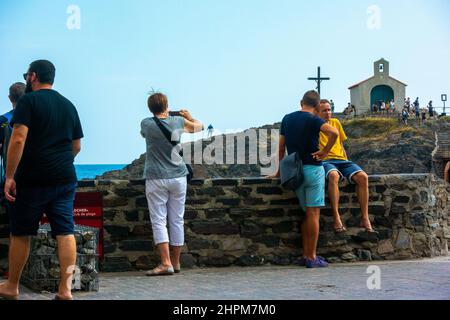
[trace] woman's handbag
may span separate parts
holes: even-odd
[[[304,177],[303,172],[303,164],[299,154],[300,153],[296,152],[291,154],[285,158],[280,162],[281,185],[286,189],[295,191],[300,187],[303,182]]]
[[[169,129],[168,129],[164,126],[159,118],[155,117],[153,117],[154,120],[166,138],[172,145],[174,147],[178,145],[179,144],[175,141],[172,141],[171,136],[172,138],[172,134]],[[186,167],[188,171],[187,180],[188,182],[193,179],[193,170],[191,166],[191,165],[185,163]],[[181,150],[179,154],[182,158],[183,156],[183,151]]]

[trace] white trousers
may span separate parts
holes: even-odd
[[[164,243],[168,243],[172,246],[184,246],[184,215],[187,186],[187,181],[186,177],[171,179],[146,179],[146,196],[150,214],[150,218],[152,225],[154,241],[155,245]]]

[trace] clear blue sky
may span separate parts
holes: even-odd
[[[350,98],[348,87],[373,75],[373,61],[383,57],[391,62],[391,75],[408,84],[407,95],[413,97],[419,96],[423,102],[434,99],[436,107],[440,105],[440,93],[450,93],[450,0],[398,0],[394,1],[334,0],[305,1],[295,0],[168,0],[93,1],[89,0],[0,1],[0,113],[10,110],[7,91],[10,84],[19,80],[31,61],[42,58],[53,61],[57,69],[55,88],[73,102],[79,111],[85,134],[82,152],[77,159],[78,164],[111,163],[129,163],[145,151],[145,143],[138,133],[141,120],[150,115],[146,106],[147,92],[152,88],[167,93],[172,110],[188,108],[195,117],[221,131],[243,129],[280,121],[284,114],[295,110],[303,93],[315,87],[306,77],[315,75],[317,66],[321,64],[324,75],[333,79],[323,85],[322,96],[336,101],[337,110],[342,110]],[[68,30],[66,23],[68,18],[67,7],[73,4],[81,9],[81,29]],[[371,16],[366,11],[371,4],[381,8],[381,24],[379,29],[369,29],[366,22]]]

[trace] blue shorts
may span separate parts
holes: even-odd
[[[47,187],[18,187],[16,191],[16,201],[10,205],[10,231],[13,236],[36,236],[39,228],[39,224],[44,212],[50,223],[53,237],[74,234],[74,228],[73,205],[77,183],[72,183],[64,185]]]
[[[310,208],[325,207],[325,172],[323,166],[305,165],[304,168],[304,179],[303,183],[296,191],[297,196],[300,200],[300,204],[304,212],[306,212],[306,208]]]
[[[336,171],[340,174],[341,178],[343,178],[347,179],[349,183],[354,184],[353,180],[352,182],[352,177],[356,174],[360,172],[365,172],[358,165],[350,161],[338,160],[331,160],[327,161],[324,161],[323,163],[325,170],[326,179],[328,179],[330,173],[334,171]]]

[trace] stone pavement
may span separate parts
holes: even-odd
[[[143,273],[118,273],[100,274],[100,291],[96,293],[75,293],[75,299],[102,300],[212,300],[297,300],[301,299],[318,300],[326,299],[337,300],[345,299],[358,300],[372,300],[423,299],[427,300],[436,299],[450,300],[450,256],[441,258],[413,261],[380,262],[344,264],[335,264],[326,269],[309,270],[303,267],[283,267],[275,266],[252,268],[241,268],[201,269],[183,270],[181,274],[172,276],[151,278],[145,277]],[[367,272],[369,266],[378,266],[381,273],[380,290],[368,290],[367,278],[377,276]],[[48,293],[37,294],[23,288],[21,299],[40,300],[52,299],[53,295]]]

